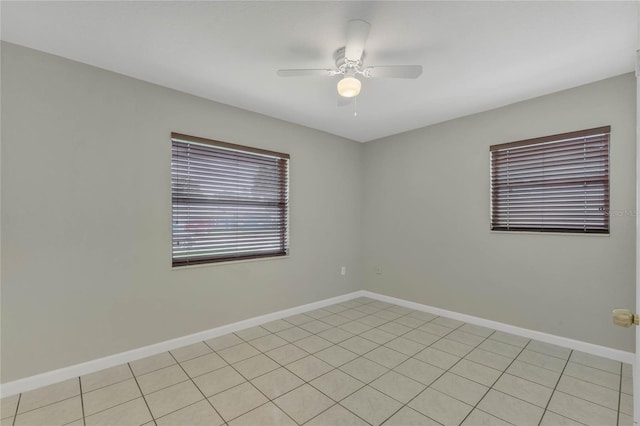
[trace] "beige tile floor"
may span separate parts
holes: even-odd
[[[215,425],[410,425],[632,425],[632,387],[630,365],[509,334],[366,298],[360,298],[276,321],[7,398],[2,399],[1,425]]]

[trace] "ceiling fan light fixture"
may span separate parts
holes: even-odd
[[[356,78],[352,76],[347,76],[339,81],[337,85],[337,90],[340,96],[344,97],[349,98],[357,96],[360,92],[361,88],[361,82]]]

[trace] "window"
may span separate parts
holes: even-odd
[[[289,155],[184,135],[172,133],[172,161],[171,165],[172,183],[172,252],[173,266],[178,266],[225,261],[288,255],[288,171]]]
[[[501,231],[533,231],[546,232],[609,233],[609,142],[610,126],[528,140],[491,146],[491,229]]]

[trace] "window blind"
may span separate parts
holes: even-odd
[[[609,146],[610,126],[528,140],[491,146],[491,229],[502,231],[527,231],[593,233],[609,233]]]
[[[289,155],[179,134],[172,132],[172,160],[171,164],[173,236],[172,252],[173,266],[288,255],[288,171]]]

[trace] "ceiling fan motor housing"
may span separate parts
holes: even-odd
[[[345,58],[345,47],[341,47],[343,48],[338,49],[334,54],[336,68],[346,75],[347,74],[347,70],[352,69],[354,70],[353,74],[361,73],[361,68],[365,55],[364,50],[359,61],[350,61]]]

